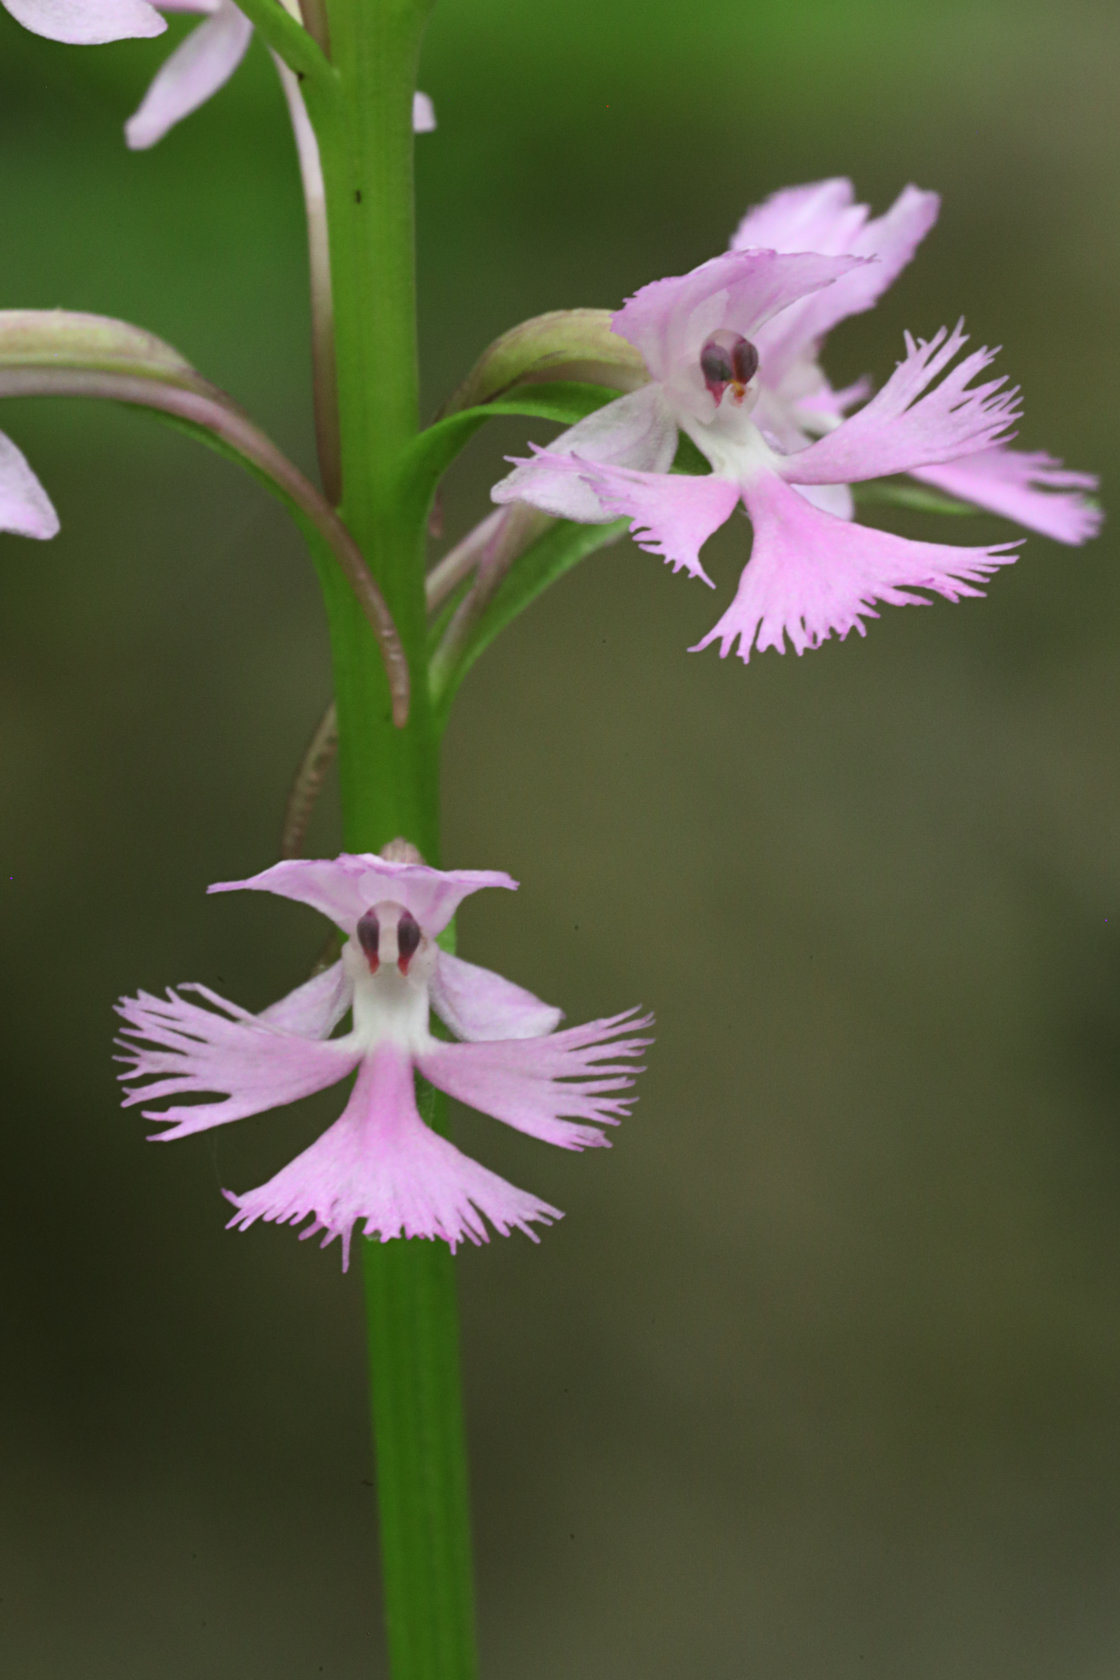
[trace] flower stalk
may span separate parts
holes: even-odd
[[[408,724],[396,729],[377,648],[349,593],[329,584],[325,592],[334,671],[344,843],[353,852],[373,852],[402,835],[434,866],[439,863],[438,744],[426,682],[425,507],[405,493],[402,462],[419,429],[414,267],[413,102],[420,46],[431,0],[328,0],[326,11],[336,98],[308,89],[307,112],[316,131],[326,202],[337,388],[342,517],[364,553],[399,629],[413,684]],[[475,1654],[469,1517],[453,1256],[442,1243],[400,1240],[362,1243],[386,1623],[393,1680],[475,1680]],[[434,1091],[422,1090],[421,1107],[434,1130],[447,1130]]]

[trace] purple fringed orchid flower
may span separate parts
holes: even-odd
[[[126,38],[155,36],[166,30],[166,23],[154,6],[143,0],[3,0],[4,7],[19,23],[30,31],[55,41],[78,44],[102,44]]]
[[[1000,379],[973,384],[995,353],[983,348],[955,361],[967,339],[960,325],[927,341],[906,337],[906,355],[882,390],[845,419],[845,411],[868,394],[865,385],[833,392],[816,360],[824,336],[841,318],[870,308],[910,258],[938,214],[937,196],[909,186],[886,215],[871,221],[847,182],[839,179],[778,193],[743,219],[730,251],[683,276],[647,284],[613,317],[613,329],[642,352],[651,382],[603,407],[516,466],[491,492],[498,503],[521,499],[555,515],[593,523],[627,516],[638,544],[710,585],[698,550],[742,500],[754,526],[753,550],[733,603],[697,648],[719,642],[721,655],[792,644],[797,652],[864,627],[877,602],[926,604],[920,589],[953,599],[976,594],[991,572],[1015,559],[1014,542],[976,549],[912,541],[854,523],[850,484],[904,472],[1068,542],[1082,542],[1098,528],[1100,515],[1074,491],[1095,487],[1094,477],[1068,472],[1049,456],[1011,452],[1005,442],[1018,415],[1018,395]],[[711,463],[711,476],[670,474],[681,430]]]
[[[537,1241],[531,1222],[549,1224],[560,1212],[480,1166],[423,1123],[415,1101],[414,1070],[446,1093],[524,1132],[568,1150],[609,1145],[601,1128],[627,1115],[637,1055],[652,1041],[638,1035],[653,1019],[630,1012],[556,1032],[561,1013],[503,977],[448,954],[435,943],[465,897],[483,887],[517,888],[504,872],[442,871],[398,858],[343,854],[334,860],[286,860],[247,880],[215,884],[209,891],[264,890],[309,904],[333,920],[348,935],[340,961],[256,1016],[199,985],[121,1000],[127,1081],[146,1080],[123,1099],[127,1106],[180,1094],[225,1093],[225,1100],[142,1110],[167,1126],[159,1141],[186,1136],[295,1100],[358,1073],[342,1115],[321,1137],[262,1187],[241,1195],[224,1192],[237,1210],[229,1225],[244,1229],[258,1219],[310,1224],[300,1236],[341,1237],[345,1270],[354,1226],[360,1221],[365,1236],[439,1238],[450,1244],[488,1241],[487,1219],[503,1236],[515,1226]],[[460,1041],[448,1043],[430,1032],[430,1007]],[[349,1009],[353,1025],[342,1037],[329,1036]],[[206,1006],[183,997],[190,989]]]
[[[159,141],[172,127],[204,103],[225,84],[243,59],[253,32],[252,23],[231,0],[157,0],[162,10],[199,13],[205,18],[169,56],[153,80],[139,108],[125,125],[126,142],[131,149],[147,149]],[[412,103],[414,132],[426,132],[435,128],[434,110],[427,95],[417,92]]]

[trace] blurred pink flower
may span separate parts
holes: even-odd
[[[3,0],[4,6],[19,23],[32,32],[60,42],[83,44],[102,44],[124,38],[154,36],[166,30],[166,23],[157,10],[145,0]]]
[[[40,539],[54,538],[60,528],[57,514],[46,492],[20,450],[6,435],[0,433],[0,530]]]
[[[145,149],[155,144],[177,123],[200,106],[224,85],[243,59],[253,31],[252,23],[231,0],[158,0],[162,10],[202,13],[205,19],[172,52],[154,78],[139,108],[125,125],[126,142],[133,149]],[[435,129],[435,117],[429,98],[417,92],[413,105],[413,123],[416,133]]]
[[[844,180],[779,193],[743,220],[730,251],[686,275],[646,285],[614,316],[613,328],[642,352],[651,382],[603,407],[522,462],[493,489],[496,502],[522,499],[553,514],[592,523],[627,516],[638,544],[710,584],[698,555],[701,546],[742,500],[755,528],[752,553],[731,606],[703,641],[747,660],[753,647],[804,650],[863,626],[877,602],[924,604],[923,589],[956,601],[1014,558],[1014,543],[974,549],[911,541],[852,522],[851,483],[907,471],[1069,541],[1082,541],[1096,529],[1099,516],[1070,490],[1094,485],[1089,475],[1068,473],[1047,456],[1014,454],[1004,444],[1018,413],[1017,394],[1002,379],[972,384],[995,354],[983,348],[955,361],[966,340],[960,325],[927,341],[906,338],[906,355],[882,390],[846,419],[844,411],[868,394],[863,386],[835,393],[816,363],[822,338],[838,320],[871,307],[910,257],[937,214],[937,197],[908,187],[885,217],[869,221]],[[682,430],[712,465],[710,477],[669,473]]]
[[[537,1241],[531,1222],[550,1224],[560,1212],[470,1159],[423,1123],[416,1104],[414,1069],[439,1089],[523,1132],[569,1150],[608,1145],[602,1129],[627,1114],[636,1058],[650,1039],[632,1036],[651,1023],[631,1012],[556,1032],[560,1013],[512,982],[443,951],[435,942],[465,897],[483,887],[517,887],[503,872],[439,871],[421,864],[346,853],[334,860],[286,860],[245,881],[216,884],[208,890],[262,889],[309,904],[331,918],[348,936],[339,962],[256,1016],[199,985],[122,1000],[124,1081],[148,1080],[128,1091],[126,1106],[179,1094],[226,1093],[225,1099],[142,1111],[167,1125],[160,1141],[191,1135],[297,1099],[358,1073],[342,1115],[321,1137],[260,1188],[241,1195],[224,1192],[237,1210],[229,1225],[244,1229],[259,1218],[294,1223],[311,1218],[301,1236],[341,1237],[344,1270],[355,1224],[368,1236],[440,1238],[450,1245],[488,1240],[487,1219],[503,1235],[515,1226]],[[461,1042],[438,1039],[429,1030],[430,1007]],[[328,1036],[349,1009],[352,1027],[341,1037]],[[180,995],[197,992],[208,1008]]]

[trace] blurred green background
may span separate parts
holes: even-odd
[[[1116,834],[1120,810],[1120,592],[1110,528],[1082,553],[1034,538],[984,602],[885,613],[865,640],[742,665],[685,652],[720,610],[712,595],[624,543],[589,561],[508,632],[463,688],[446,751],[446,862],[511,870],[524,889],[470,903],[462,948],[583,1018],[643,1001],[660,1027],[638,1108],[610,1155],[569,1157],[467,1115],[461,1137],[488,1164],[568,1210],[538,1249],[518,1237],[461,1257],[485,1680],[1112,1680],[1120,1663],[1120,1029]],[[0,416],[49,486],[65,528],[49,546],[1,536],[0,781],[6,1060],[0,1670],[22,1680],[297,1680],[382,1674],[358,1277],[275,1227],[227,1236],[218,1186],[258,1184],[337,1110],[336,1097],[161,1151],[118,1106],[109,1053],[112,1000],[123,991],[197,978],[256,1008],[303,978],[321,937],[311,913],[264,897],[205,899],[205,885],[270,863],[288,777],[328,692],[327,650],[311,569],[279,510],[224,463],[133,413],[26,401]],[[813,2],[439,0],[422,69],[442,126],[419,144],[421,303],[428,413],[494,334],[550,307],[603,305],[718,253],[745,207],[779,186],[845,172],[879,211],[911,180],[945,194],[941,225],[879,309],[836,333],[828,364],[837,381],[894,365],[905,326],[926,334],[963,313],[1026,391],[1021,441],[1113,478],[1120,172],[1115,123],[1120,16],[1105,1]],[[0,303],[123,314],[169,339],[310,467],[305,261],[297,180],[281,99],[259,46],[229,88],[149,155],[128,155],[119,133],[168,42],[70,50],[31,38],[3,16]],[[500,457],[527,434],[505,422],[475,443],[447,487],[448,534],[483,512]],[[894,527],[954,542],[1014,535],[996,519],[934,524],[901,515]],[[725,603],[745,553],[746,526],[733,521],[709,550]],[[330,796],[313,846],[338,845]]]

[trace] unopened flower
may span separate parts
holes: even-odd
[[[145,0],[3,0],[4,6],[17,21],[31,32],[61,42],[80,44],[101,44],[125,38],[154,36],[166,30],[166,23],[157,10]]]
[[[723,655],[792,644],[797,652],[863,627],[878,603],[924,603],[923,589],[953,600],[975,594],[991,572],[1014,559],[1015,544],[970,548],[912,541],[853,523],[850,484],[907,471],[1075,542],[1092,533],[1097,515],[1067,491],[1094,483],[1043,456],[1017,456],[1003,446],[1018,412],[1017,393],[999,379],[973,384],[995,354],[983,348],[956,360],[967,339],[960,326],[925,341],[906,337],[906,355],[881,391],[845,418],[866,390],[832,391],[816,363],[820,341],[836,321],[871,306],[906,262],[936,215],[937,199],[910,187],[886,216],[870,223],[845,181],[781,193],[747,217],[736,237],[736,248],[686,275],[646,285],[614,316],[612,328],[641,351],[651,382],[607,405],[522,462],[492,491],[496,502],[523,499],[550,513],[595,524],[625,515],[640,546],[710,584],[698,552],[742,500],[755,528],[752,553],[731,606],[698,647],[718,642]],[[711,475],[670,474],[682,431],[711,463]]]
[[[202,13],[205,18],[171,53],[151,83],[141,105],[125,125],[126,142],[133,149],[145,149],[155,144],[176,124],[208,100],[228,80],[243,59],[254,29],[250,21],[232,0],[158,0],[162,10]],[[435,128],[434,112],[427,95],[416,93],[413,104],[413,123],[416,133]]]
[[[21,451],[6,435],[0,433],[0,530],[38,539],[54,538],[59,529],[58,517],[46,492]]]
[[[518,985],[443,951],[435,941],[466,896],[484,887],[517,887],[504,872],[439,870],[398,858],[345,854],[334,860],[286,860],[245,881],[216,884],[210,892],[254,888],[305,902],[329,917],[347,936],[340,961],[256,1016],[199,985],[121,1000],[127,1081],[147,1081],[130,1089],[124,1104],[149,1103],[173,1096],[224,1093],[224,1099],[142,1110],[168,1127],[160,1141],[191,1135],[303,1097],[357,1072],[344,1112],[324,1134],[264,1185],[243,1195],[224,1192],[237,1210],[229,1225],[244,1229],[258,1219],[309,1224],[300,1236],[341,1237],[344,1270],[355,1225],[367,1236],[440,1238],[450,1245],[488,1240],[487,1219],[501,1235],[517,1227],[535,1240],[532,1223],[550,1224],[560,1212],[471,1160],[421,1121],[414,1088],[415,1071],[444,1092],[524,1132],[568,1150],[608,1145],[602,1128],[626,1116],[637,1056],[651,1040],[637,1036],[652,1020],[630,1012],[555,1032],[561,1014]],[[436,1038],[429,1028],[431,1008],[460,1042]],[[338,1038],[329,1036],[349,1010],[351,1029]]]

